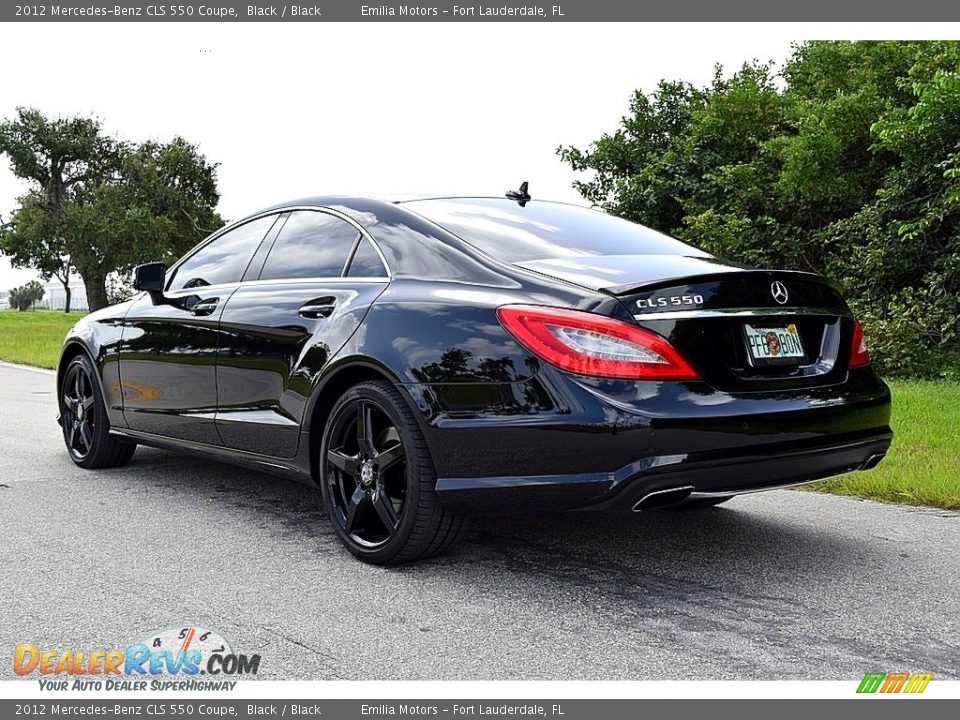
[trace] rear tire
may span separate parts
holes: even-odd
[[[380,565],[394,565],[426,558],[442,553],[458,539],[464,527],[464,519],[441,506],[434,491],[436,480],[434,466],[425,440],[409,407],[395,387],[386,381],[367,381],[351,388],[334,404],[323,432],[318,464],[324,507],[338,539],[356,557],[364,562]]]
[[[69,455],[75,464],[86,469],[93,469],[122,466],[130,461],[136,449],[136,444],[110,435],[110,426],[98,376],[93,364],[85,354],[81,354],[70,361],[63,376],[64,380],[58,393],[62,430]]]

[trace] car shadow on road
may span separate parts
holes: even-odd
[[[834,531],[826,524],[797,522],[785,514],[767,515],[764,507],[737,499],[722,507],[686,512],[653,511],[634,514],[569,513],[539,516],[480,517],[472,519],[460,543],[445,556],[383,572],[428,573],[437,579],[449,572],[463,580],[465,566],[482,566],[486,572],[546,573],[558,580],[616,582],[619,576],[636,578],[640,574],[679,580],[749,577],[753,579],[790,573],[794,579],[809,575],[823,582],[824,576],[852,563],[879,565],[868,545]],[[319,489],[214,462],[141,448],[130,467],[113,472],[142,473],[144,480],[207,503],[226,503],[241,521],[249,520],[251,533],[274,532],[311,549],[320,556],[354,562],[340,546],[321,508]],[[785,502],[796,499],[791,491],[778,492]],[[804,504],[815,500],[805,496]]]
[[[843,558],[863,560],[864,546],[848,537],[839,537],[827,528],[816,529],[765,515],[759,508],[739,509],[735,500],[725,507],[682,512],[654,511],[632,514],[610,514],[576,513],[534,518],[479,518],[459,553],[463,562],[482,562],[485,558],[518,568],[535,566],[556,576],[606,575],[648,573],[680,579],[734,577],[743,573],[772,576],[788,571],[793,575],[815,574],[821,578],[827,565],[832,566]]]

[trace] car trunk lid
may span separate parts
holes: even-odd
[[[710,258],[663,255],[619,255],[558,258],[517,263],[525,268],[594,289],[616,297],[632,321],[667,338],[713,387],[733,391],[789,389],[835,383],[845,379],[853,321],[850,311],[837,289],[827,279],[811,273],[749,269]]]

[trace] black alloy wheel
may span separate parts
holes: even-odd
[[[332,470],[328,475],[336,520],[345,533],[356,543],[373,548],[388,542],[395,534],[403,511],[406,494],[406,461],[404,447],[397,429],[383,410],[371,400],[359,399],[349,404],[339,415],[333,436],[336,440],[333,449],[327,450],[327,460]]]
[[[76,461],[82,461],[88,456],[93,445],[96,420],[94,388],[93,382],[83,363],[74,362],[69,368],[63,383],[61,422],[68,451]]]
[[[363,382],[348,390],[333,407],[324,431],[320,451],[320,482],[326,511],[336,534],[349,551],[362,560],[376,564],[397,564],[431,556],[443,551],[457,539],[464,522],[438,504],[434,490],[435,474],[428,448],[409,407],[396,388],[384,381]]]
[[[71,360],[65,371],[59,394],[60,420],[65,443],[71,458],[78,466],[91,469],[120,466],[129,462],[135,451],[137,444],[110,434],[110,426],[99,383],[93,364],[86,355],[81,354]]]

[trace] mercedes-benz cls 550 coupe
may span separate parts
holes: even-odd
[[[328,519],[345,548],[364,561],[388,565],[423,558],[447,549],[470,514],[570,510],[627,511],[710,507],[743,493],[803,483],[877,465],[891,444],[889,391],[872,368],[861,326],[832,282],[812,273],[752,269],[726,262],[651,229],[594,210],[530,198],[525,189],[500,197],[438,197],[393,202],[356,197],[316,197],[271,207],[217,231],[169,268],[157,262],[136,268],[132,299],[86,316],[67,334],[58,371],[59,420],[70,458],[85,469],[123,465],[139,444],[189,452],[319,485]]]

